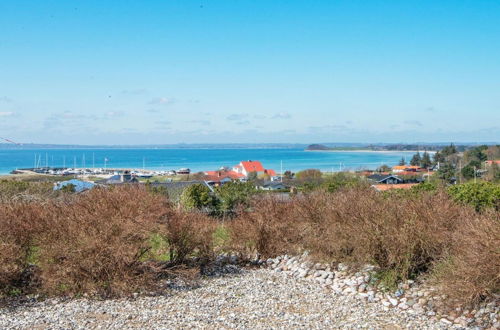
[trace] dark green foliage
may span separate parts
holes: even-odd
[[[437,190],[438,189],[438,185],[436,182],[432,182],[426,181],[424,182],[414,186],[410,189],[411,191],[419,193],[426,192],[433,192]]]
[[[295,175],[296,180],[302,183],[320,183],[322,179],[323,176],[321,171],[316,169],[307,169],[299,172]]]
[[[471,149],[465,152],[464,156],[465,160],[469,162],[469,163],[474,162],[473,166],[480,167],[482,162],[483,162],[488,159],[487,153],[488,147],[484,145],[483,145]]]
[[[441,151],[441,155],[444,157],[447,157],[451,155],[456,154],[458,152],[457,149],[453,143],[449,145],[451,146],[444,147]]]
[[[229,182],[215,189],[216,194],[220,202],[219,206],[219,210],[225,213],[234,211],[238,206],[243,205],[247,205],[250,198],[256,191],[255,187],[251,182],[246,182],[232,181],[234,182]]]
[[[447,160],[446,159],[442,152],[438,151],[434,154],[433,161],[434,164],[443,163]]]
[[[432,162],[429,154],[425,151],[424,152],[421,159],[420,163],[420,167],[425,168],[429,168],[432,164]]]
[[[421,156],[419,152],[417,152],[417,153],[413,155],[412,159],[410,161],[410,165],[415,166],[420,166],[421,160]]]
[[[258,175],[257,172],[250,172],[247,177],[248,182],[249,181],[254,182],[258,179]]]
[[[184,208],[188,210],[199,209],[211,209],[216,205],[216,200],[207,186],[202,184],[194,184],[184,189],[182,193],[180,198],[181,204]]]
[[[362,177],[348,173],[340,172],[330,176],[322,183],[321,187],[328,192],[334,192],[340,189],[346,187],[350,187],[348,188],[364,185],[368,185],[367,181],[362,178]]]
[[[398,165],[402,166],[406,165],[406,161],[404,157],[402,157],[398,164]]]
[[[477,211],[481,211],[487,208],[493,208],[500,209],[500,184],[491,183],[491,182],[482,181],[477,183],[471,182],[463,184],[451,186],[448,190],[448,193],[457,201],[472,205]]]
[[[380,166],[375,170],[378,172],[387,172],[391,171],[391,167],[387,166],[389,165],[384,164]]]
[[[463,177],[467,179],[471,179],[475,177],[475,171],[476,171],[474,167],[469,164],[469,165],[466,166],[462,168],[461,173]]]
[[[449,182],[454,176],[455,178],[455,170],[454,166],[449,163],[443,163],[445,164],[441,164],[439,169],[438,172],[438,177],[443,180],[447,182]]]

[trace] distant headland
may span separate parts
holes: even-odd
[[[325,144],[311,144],[306,147],[304,151],[425,151],[437,151],[450,144],[451,143],[417,143],[413,144],[373,144],[361,145],[341,146]],[[454,145],[458,151],[463,151],[470,147],[481,145],[494,145],[497,143],[491,142],[485,142],[481,143],[462,143]]]

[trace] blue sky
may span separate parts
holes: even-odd
[[[95,1],[91,0],[57,1],[0,0],[0,135],[23,142],[50,143],[107,144],[255,142],[389,142],[442,141],[500,141],[500,1],[321,1],[263,0]]]

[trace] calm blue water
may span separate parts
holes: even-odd
[[[52,149],[14,150],[0,149],[0,174],[5,174],[17,168],[29,168],[34,167],[35,157],[41,158],[40,166],[45,166],[46,162],[52,167],[62,167],[65,162],[66,167],[73,167],[75,162],[77,167],[92,167],[94,157],[96,167],[104,167],[104,158],[108,159],[107,168],[143,168],[143,158],[145,161],[145,169],[166,170],[187,167],[193,171],[210,170],[215,170],[223,166],[232,166],[243,160],[260,160],[266,168],[280,170],[280,161],[283,161],[283,169],[295,171],[310,168],[316,168],[325,171],[338,171],[342,162],[342,169],[373,169],[383,164],[396,165],[403,155],[408,159],[412,156],[414,152],[307,152],[300,149],[286,149]]]

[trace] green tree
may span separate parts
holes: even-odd
[[[231,212],[235,210],[237,206],[243,205],[247,205],[251,197],[256,191],[255,186],[250,182],[245,182],[233,181],[225,184],[216,188],[215,191],[220,200],[220,204],[219,207],[221,211],[226,212]]]
[[[471,179],[474,178],[475,174],[475,168],[469,164],[467,165],[461,169],[461,173],[463,177],[467,179]]]
[[[446,160],[445,156],[439,151],[437,151],[434,155],[433,159],[433,163],[436,165],[439,163],[444,163]]]
[[[321,171],[316,169],[307,169],[297,173],[295,176],[297,183],[308,190],[313,190],[319,186],[323,181],[323,175]]]
[[[248,181],[253,182],[257,181],[258,177],[258,173],[256,172],[250,172],[249,174],[248,172],[247,179]]]
[[[391,167],[387,166],[389,165],[384,164],[380,166],[375,170],[378,172],[389,172],[391,171]]]
[[[499,182],[500,180],[500,169],[498,165],[494,162],[487,168],[487,172],[485,178],[490,181],[497,182]]]
[[[483,181],[481,181],[476,183],[470,182],[463,184],[451,186],[448,190],[449,194],[457,201],[466,203],[472,205],[477,211],[481,211],[492,206],[498,210],[500,207],[500,184]]]
[[[400,160],[398,165],[402,166],[406,165],[406,161],[404,157],[403,156]]]
[[[457,153],[458,152],[457,149],[453,143],[451,143],[450,146],[448,146],[444,147],[441,151],[441,153],[445,158],[449,156]]]
[[[429,154],[425,151],[424,152],[420,162],[420,166],[423,168],[429,168],[432,164],[432,162]]]
[[[420,166],[421,160],[421,156],[419,152],[415,153],[417,154],[414,154],[410,161],[410,165],[415,166]]]
[[[298,180],[304,181],[317,180],[322,178],[322,173],[320,170],[316,169],[307,169],[298,172],[295,177]]]
[[[206,185],[200,184],[194,184],[184,189],[182,193],[180,198],[181,204],[184,208],[188,210],[209,208],[213,208],[215,205],[215,200],[210,190]]]
[[[449,163],[446,163],[441,165],[438,171],[438,177],[443,180],[447,182],[449,182],[455,175],[455,169],[453,165]]]
[[[334,192],[341,188],[346,187],[352,187],[364,185],[369,185],[365,179],[359,176],[349,173],[340,172],[334,174],[326,179],[321,186],[322,188],[329,192]]]

